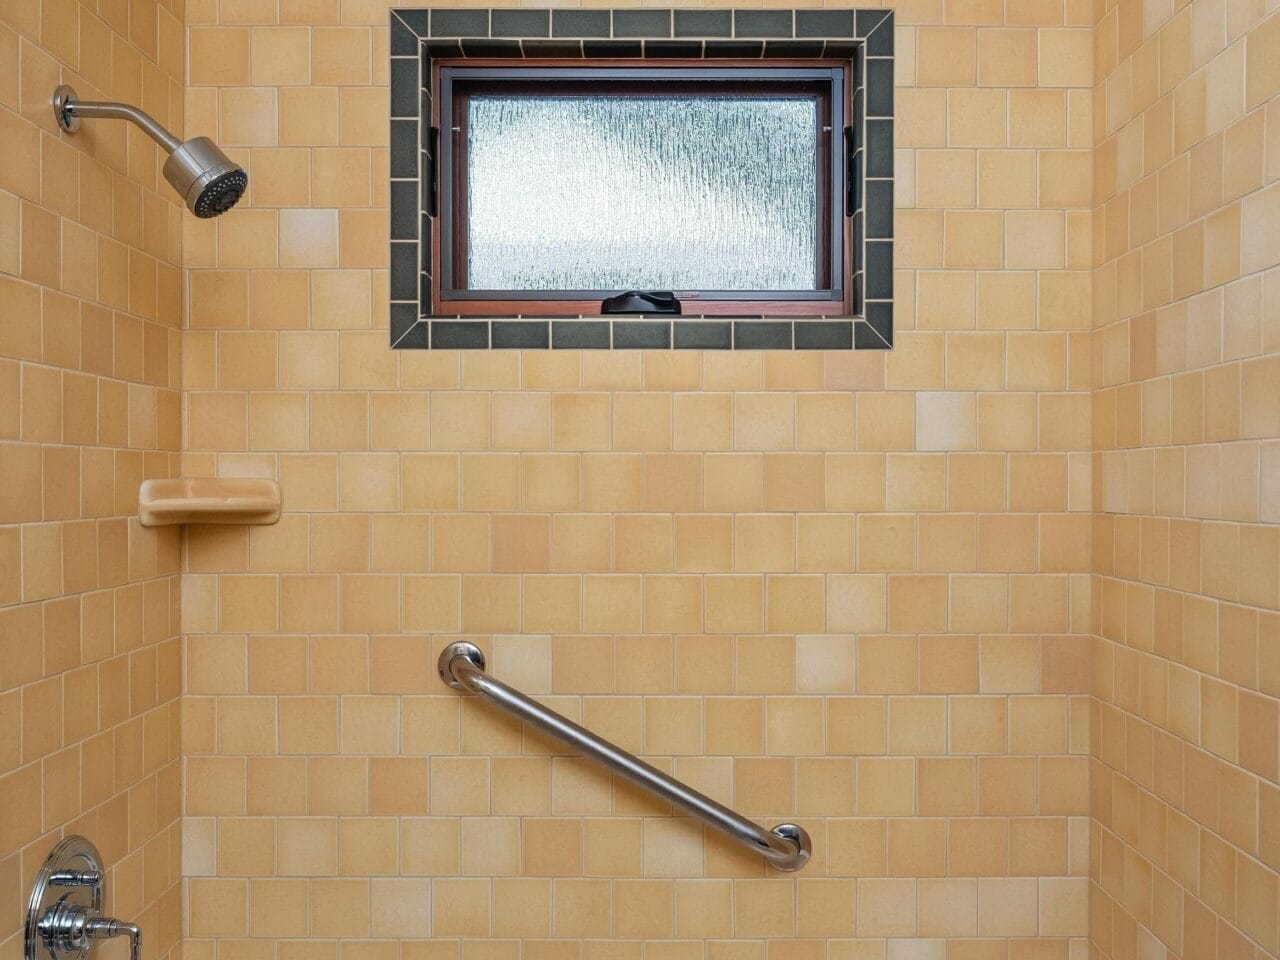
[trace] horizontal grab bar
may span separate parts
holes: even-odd
[[[785,823],[768,830],[659,770],[485,673],[485,660],[480,650],[470,643],[459,642],[448,645],[442,652],[438,662],[440,677],[451,687],[477,694],[500,708],[627,778],[659,798],[696,816],[741,844],[762,855],[781,871],[794,871],[804,867],[811,855],[811,843],[807,832],[800,825]]]

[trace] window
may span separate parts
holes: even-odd
[[[889,9],[392,9],[390,13],[389,339],[397,349],[563,348],[580,349],[884,349],[893,345],[894,14]],[[643,315],[603,308],[602,300],[635,290],[678,294],[681,314],[646,305]]]
[[[767,67],[758,65],[470,66],[464,61],[441,61],[438,66],[436,117],[439,133],[436,309],[440,314],[529,315],[599,314],[602,300],[628,290],[672,290],[690,313],[707,316],[776,314],[847,315],[848,224],[842,200],[845,175],[845,69],[837,64]]]

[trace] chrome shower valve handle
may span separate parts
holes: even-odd
[[[79,956],[92,950],[92,941],[127,936],[130,942],[130,960],[140,960],[141,932],[137,925],[110,918],[98,917],[92,909],[60,900],[37,922],[37,929],[46,946],[56,956],[74,955]]]
[[[73,834],[55,846],[36,877],[28,907],[25,931],[25,960],[78,960],[90,954],[97,941],[119,937],[128,937],[130,944],[130,960],[141,960],[141,930],[137,925],[101,915],[103,895],[103,873],[100,856],[93,844],[84,837]]]
[[[130,960],[141,960],[141,931],[139,926],[133,923],[124,922],[113,918],[98,918],[88,920],[87,925],[89,939],[107,939],[124,936],[128,937],[129,941]]]
[[[72,870],[52,872],[47,881],[54,886],[69,887],[92,887],[100,885],[102,881],[100,873],[95,870],[78,871]]]

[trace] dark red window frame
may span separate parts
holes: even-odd
[[[597,94],[632,95],[687,93],[710,96],[809,96],[818,99],[817,176],[818,203],[816,291],[738,292],[678,291],[685,314],[705,316],[848,316],[852,311],[851,220],[845,215],[843,178],[847,169],[845,126],[849,121],[850,62],[839,60],[659,60],[521,60],[439,59],[432,63],[432,125],[438,132],[436,215],[431,218],[432,314],[438,315],[511,316],[568,316],[600,314],[600,300],[621,291],[472,291],[455,281],[466,274],[466,100],[473,95],[498,92],[532,96]]]

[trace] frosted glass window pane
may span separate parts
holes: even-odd
[[[467,188],[468,288],[503,290],[813,290],[817,288],[817,101],[808,97],[635,97],[573,96],[538,98],[476,95],[468,100]]]

